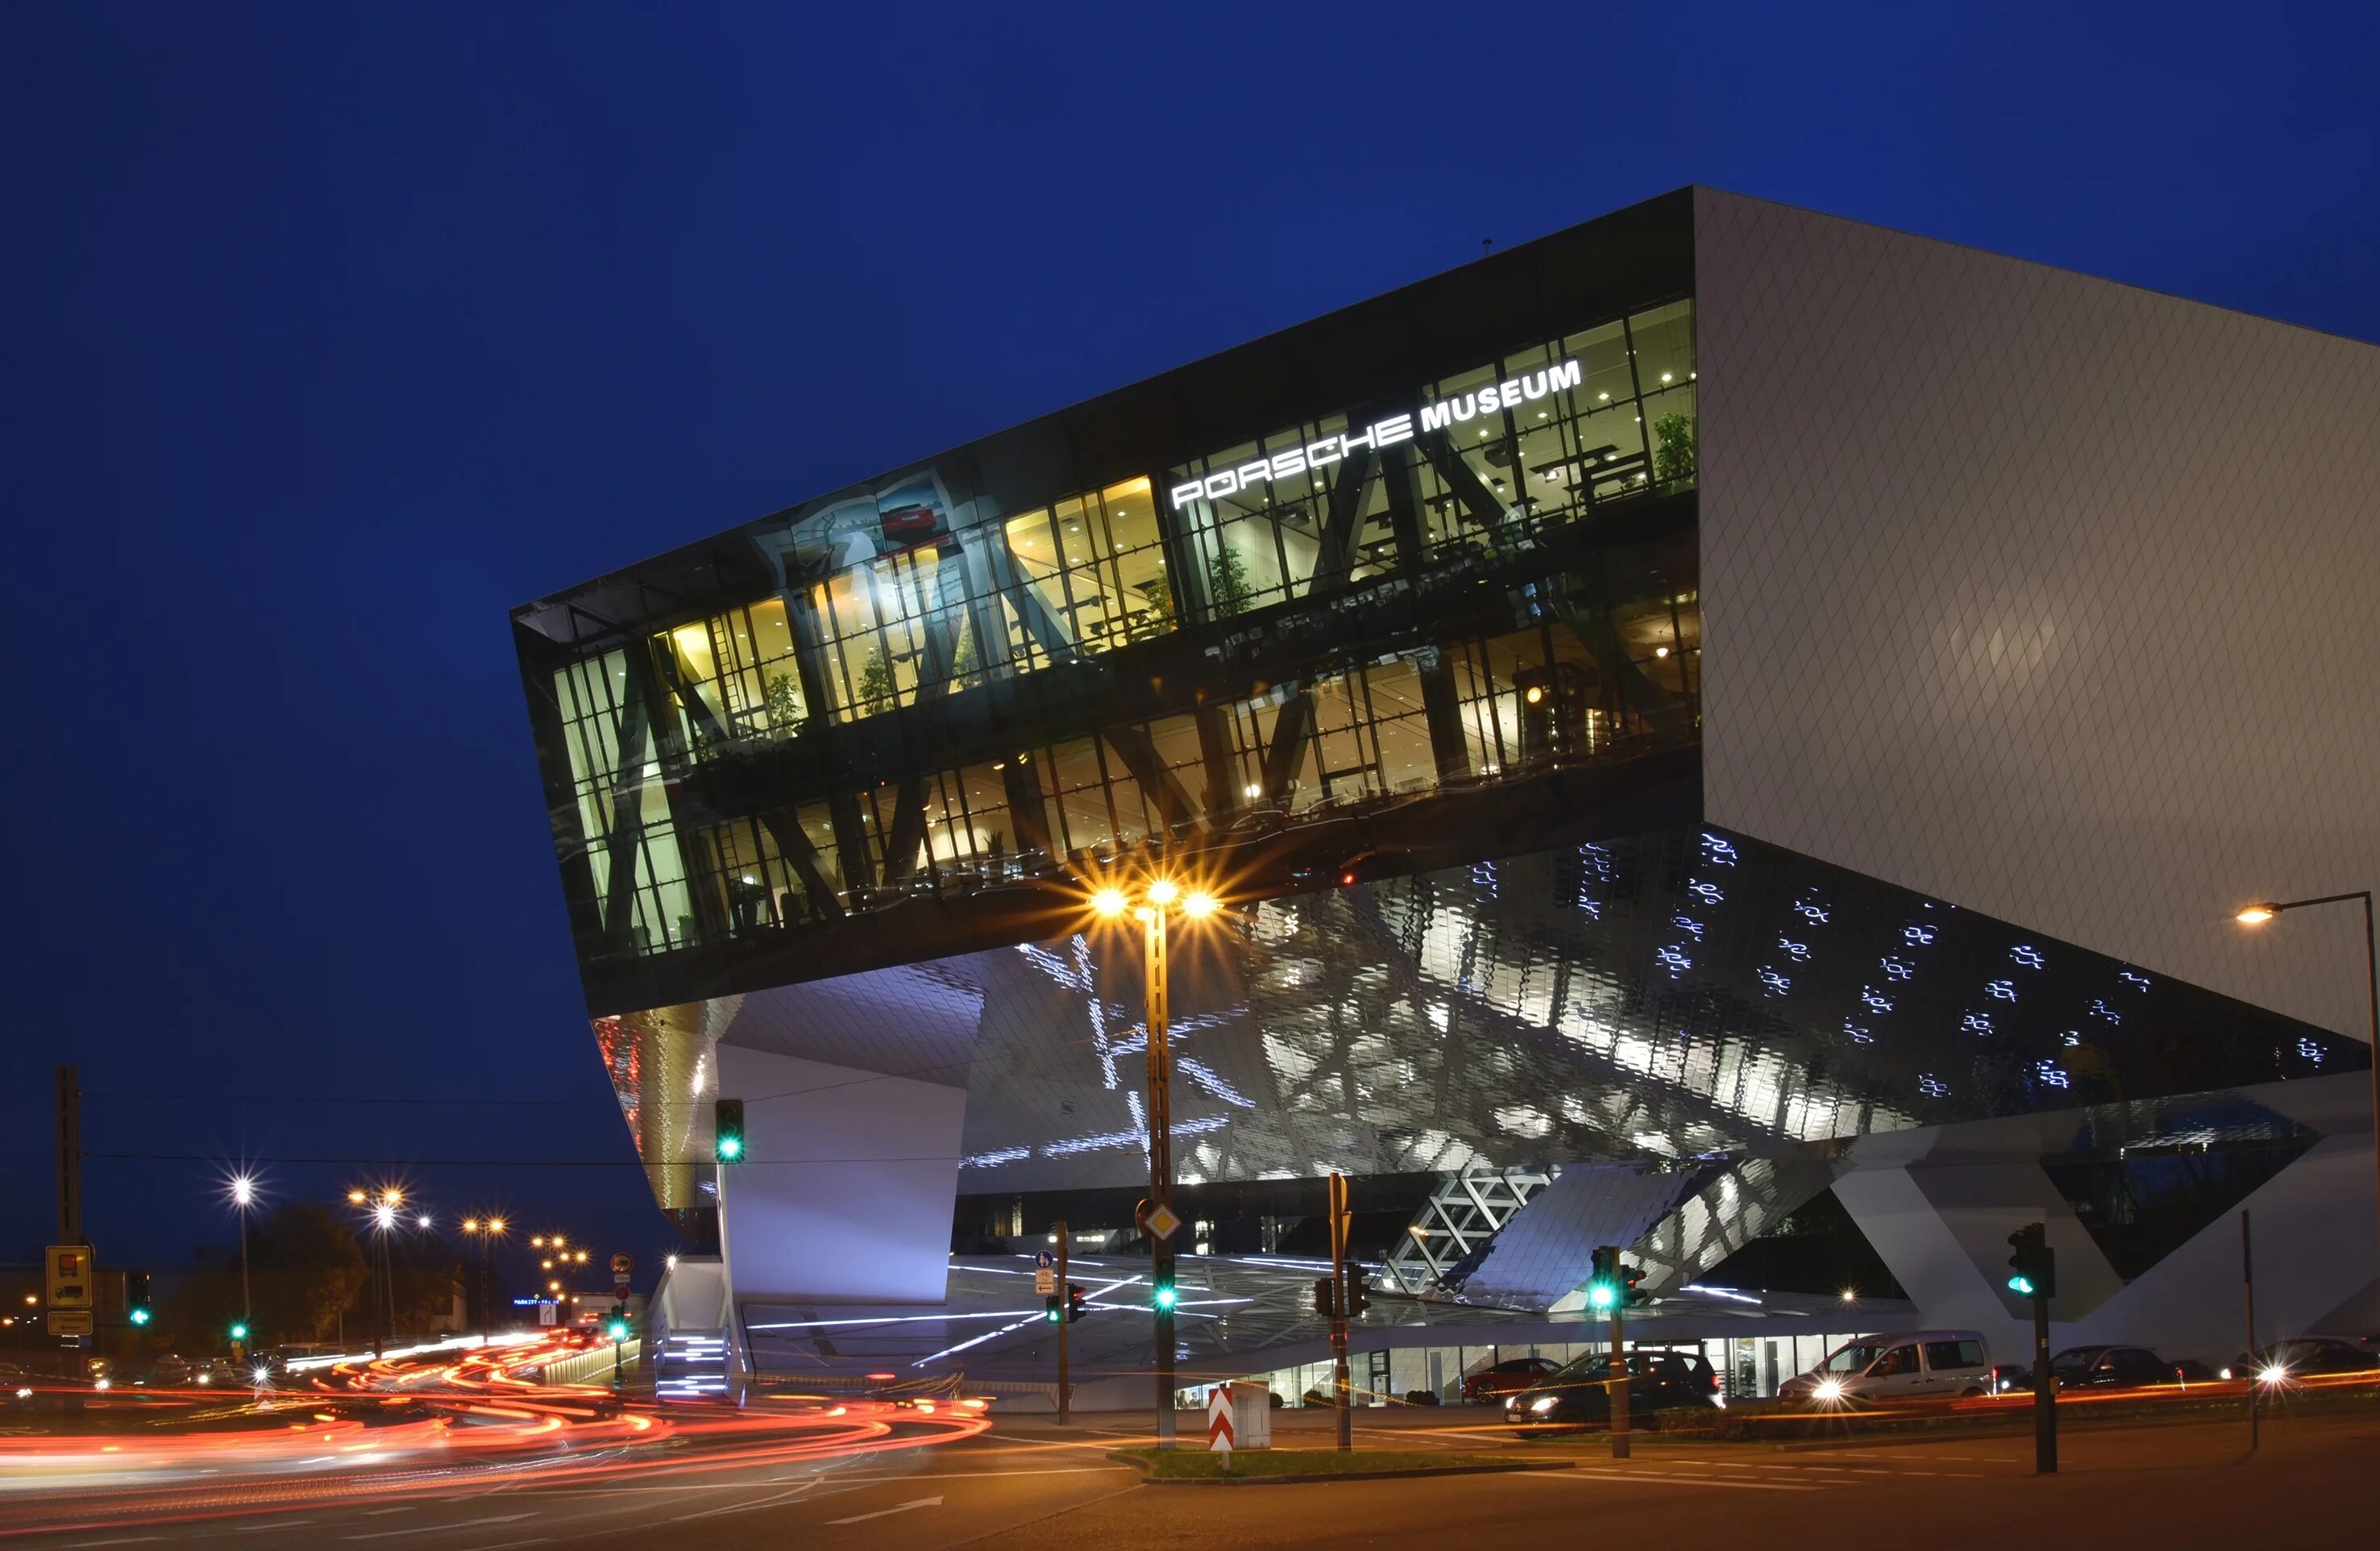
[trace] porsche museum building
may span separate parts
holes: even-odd
[[[1148,1123],[1142,948],[1085,909],[1089,889],[1162,875],[1198,881],[1226,908],[1173,932],[1169,976],[1183,1379],[1299,1371],[1324,1355],[1324,1325],[1305,1308],[1328,1172],[1351,1175],[1375,1300],[1354,1339],[1359,1387],[1447,1394],[1489,1360],[1584,1349],[1580,1289],[1599,1243],[1645,1269],[1641,1340],[1703,1347],[1739,1393],[1763,1393],[1850,1333],[1956,1327],[2023,1362],[2030,1310],[2004,1287],[2008,1233],[2042,1220],[2059,1260],[2054,1337],[2221,1361],[2241,1345],[2240,1215],[2253,1217],[2260,1337],[2380,1329],[2363,922],[2346,907],[2240,926],[2240,905],[2368,888],[2379,873],[2380,351],[2367,345],[1820,214],[1696,188],[1630,208],[1055,413],[518,608],[514,630],[593,1034],[657,1197],[692,1245],[655,1307],[761,1374],[864,1367],[1045,1380],[1052,1344],[1026,1276],[1061,1218],[1095,1315],[1073,1332],[1081,1373],[1147,1371]],[[748,1162],[710,1165],[713,1097],[747,1101]]]

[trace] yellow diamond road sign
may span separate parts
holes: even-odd
[[[1148,1213],[1147,1222],[1148,1230],[1159,1240],[1168,1240],[1182,1226],[1183,1220],[1169,1205],[1160,1203]]]

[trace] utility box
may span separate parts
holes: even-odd
[[[1232,1394],[1234,1447],[1238,1449],[1267,1448],[1270,1447],[1272,1397],[1269,1386],[1257,1383],[1237,1382],[1227,1386]]]

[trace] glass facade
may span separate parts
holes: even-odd
[[[1099,422],[1060,436],[1043,422],[787,512],[515,616],[589,997],[619,1009],[903,960],[1045,931],[1054,897],[1131,857],[1157,852],[1226,878],[1241,898],[1305,886],[1354,857],[1393,871],[1504,849],[1576,821],[1581,773],[1602,769],[1685,801],[1698,726],[1700,623],[1694,517],[1696,375],[1691,299],[1658,296],[1405,374],[1378,366],[1314,413],[1235,443],[1206,434],[1208,417],[1134,414],[1129,447],[1086,455]],[[1126,464],[1114,477],[1069,478],[1101,460]]]

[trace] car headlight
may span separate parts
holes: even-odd
[[[1529,1404],[1528,1409],[1533,1414],[1542,1414],[1554,1409],[1559,1403],[1559,1397],[1551,1395],[1540,1396]]]
[[[1828,1379],[1819,1383],[1813,1391],[1814,1398],[1821,1401],[1833,1401],[1841,1398],[1842,1386],[1839,1381]]]
[[[2269,1364],[2261,1370],[2257,1376],[2260,1381],[2267,1385],[2278,1385],[2287,1381],[2289,1375],[2286,1368],[2278,1364]]]

